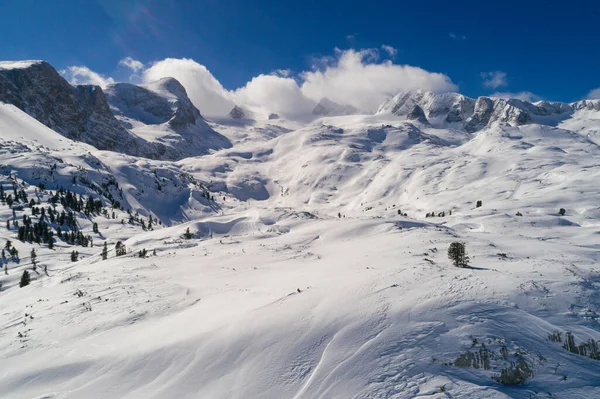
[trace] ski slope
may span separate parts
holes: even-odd
[[[62,153],[66,162],[46,185],[60,184],[85,194],[88,186],[70,181],[73,170],[84,170],[91,182],[113,175],[123,192],[123,203],[143,215],[157,216],[165,225],[150,232],[116,219],[97,218],[102,234],[77,262],[69,262],[70,246],[57,245],[55,251],[19,241],[3,226],[12,210],[0,204],[0,244],[10,238],[23,257],[18,265],[10,263],[9,275],[0,272],[0,384],[3,398],[501,398],[589,398],[599,396],[600,361],[570,352],[548,338],[553,334],[571,332],[577,344],[600,338],[597,320],[600,305],[598,259],[600,152],[589,132],[599,128],[597,114],[584,110],[557,126],[495,126],[472,134],[453,129],[439,129],[391,115],[354,115],[322,118],[302,125],[285,121],[211,122],[211,127],[231,140],[233,147],[176,162],[154,161],[96,150],[56,135],[11,106],[0,104],[0,163],[27,184],[37,184],[39,163]],[[20,289],[17,284],[32,247],[37,249],[39,262],[48,265],[49,275],[34,275],[31,285]],[[503,385],[493,378],[522,360],[532,372],[522,385]],[[469,268],[454,268],[445,254],[450,242],[465,241],[471,260]],[[100,247],[105,239],[111,246],[123,239],[129,254],[101,260]],[[425,217],[426,213],[444,211],[445,217]],[[468,360],[486,355],[485,365]],[[141,248],[149,250],[146,258],[136,257]],[[202,196],[206,188],[216,200]],[[92,219],[81,226],[89,232]],[[188,227],[193,238],[183,238]]]

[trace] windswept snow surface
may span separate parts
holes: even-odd
[[[69,181],[74,169],[96,182],[113,175],[123,192],[122,203],[141,214],[157,216],[165,225],[151,231],[120,221],[128,216],[120,210],[116,219],[81,217],[81,228],[90,234],[93,220],[99,223],[100,234],[94,234],[94,247],[80,248],[80,261],[68,261],[73,247],[59,242],[54,250],[15,239],[15,229],[6,230],[4,221],[12,218],[12,209],[0,204],[0,245],[10,238],[21,254],[20,263],[9,262],[9,275],[0,270],[0,396],[8,398],[525,398],[599,398],[600,361],[562,349],[567,331],[573,334],[576,344],[600,340],[600,269],[600,204],[600,152],[591,132],[598,130],[598,114],[588,110],[577,113],[572,125],[497,126],[472,133],[451,129],[439,129],[391,115],[358,115],[323,118],[301,127],[282,120],[244,124],[210,124],[233,143],[233,148],[176,162],[152,161],[92,149],[59,136],[13,107],[0,104],[0,181],[9,192],[8,172],[25,182],[30,198],[51,157],[65,156],[55,175],[44,182],[51,191],[58,184],[87,195],[87,185]],[[469,268],[453,268],[445,252],[453,241],[465,242],[471,259]],[[17,286],[23,269],[31,270],[30,248],[37,248],[39,264],[48,265],[49,275],[32,273],[33,283],[21,289]],[[503,371],[524,363],[531,372],[523,384],[510,386],[494,380]],[[115,258],[115,241],[123,240],[129,254]],[[105,240],[111,250],[103,262],[100,249]],[[551,342],[549,335],[559,331],[563,342]],[[145,247],[149,255],[140,259],[136,253]],[[424,217],[429,212],[444,213],[444,217]],[[15,210],[18,221],[29,210]],[[188,228],[193,238],[182,238]],[[207,188],[215,201],[205,198]]]

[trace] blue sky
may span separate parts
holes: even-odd
[[[189,58],[205,66],[227,91],[242,87],[254,77],[277,70],[290,70],[293,77],[339,55],[334,49],[377,49],[378,56],[368,53],[362,63],[380,63],[389,60],[396,64],[419,67],[427,71],[445,74],[461,93],[471,96],[488,95],[497,92],[529,92],[543,99],[569,101],[585,98],[590,91],[600,87],[600,36],[598,29],[600,18],[600,1],[574,0],[567,2],[506,0],[499,2],[471,1],[344,1],[190,0],[153,1],[101,0],[21,0],[17,1],[0,1],[0,59],[46,59],[58,69],[74,66],[85,66],[105,77],[121,80],[129,79],[132,72],[118,62],[127,56],[148,65],[166,58]]]

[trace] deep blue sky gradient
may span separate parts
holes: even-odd
[[[130,56],[145,63],[170,57],[191,58],[205,65],[228,90],[241,86],[254,76],[278,69],[290,69],[296,73],[310,68],[313,59],[333,54],[333,49],[380,47],[383,43],[398,48],[395,63],[418,66],[430,71],[446,73],[459,87],[462,93],[472,96],[490,94],[493,90],[482,86],[481,72],[501,70],[507,73],[508,85],[497,90],[511,92],[530,91],[546,99],[572,101],[582,98],[591,90],[600,87],[600,0],[542,1],[400,1],[305,0],[285,1],[255,0],[143,0],[0,0],[0,60],[45,59],[59,69],[72,65],[84,65],[100,73],[124,80],[129,72],[116,65],[120,59]]]

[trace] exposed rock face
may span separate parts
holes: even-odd
[[[147,137],[154,141],[150,144],[159,151],[162,159],[177,159],[204,154],[212,150],[231,147],[230,140],[215,131],[207,124],[199,111],[190,100],[184,87],[175,78],[164,78],[144,86],[122,83],[111,85],[107,88],[107,95],[113,111],[125,126],[129,126],[132,132],[142,137]],[[163,125],[154,127],[152,125]]]
[[[559,122],[571,116],[576,109],[571,105],[565,103],[541,101],[534,104],[529,102],[516,99],[507,99],[480,97],[477,101],[474,112],[465,125],[465,130],[469,132],[474,132],[494,124],[503,123],[507,123],[513,126],[518,126],[532,123],[536,123],[548,125],[555,125]]]
[[[332,101],[327,98],[323,97],[315,107],[312,112],[313,115],[320,116],[335,116],[350,115],[359,113],[359,111],[354,107],[350,105],[341,105]]]
[[[148,124],[160,124],[168,122],[173,128],[180,128],[195,124],[197,119],[202,117],[199,110],[193,105],[182,85],[173,78],[164,78],[145,87],[126,83],[119,83],[108,86],[106,92],[110,104],[115,114],[127,117]]]
[[[423,110],[420,106],[415,104],[412,109],[407,115],[407,120],[417,120],[417,121],[422,123],[427,124],[429,123],[425,114]]]
[[[103,92],[99,86],[86,85],[73,87],[48,63],[38,60],[17,68],[11,67],[15,63],[0,63],[0,101],[13,104],[42,123],[68,138],[88,143],[99,149],[124,152],[133,155],[144,156],[152,150],[132,135],[116,120],[111,112]]]
[[[444,122],[449,123],[464,122],[473,113],[475,100],[469,98],[457,93],[451,93],[437,94],[430,92],[417,91],[413,92],[402,92],[382,104],[377,113],[390,113],[400,116],[407,116],[413,109],[416,104],[423,110],[426,117],[432,119],[440,119]]]
[[[115,115],[124,116],[141,122],[145,124],[159,124],[167,122],[174,116],[173,108],[170,102],[165,98],[143,87],[127,83],[116,83],[107,87],[105,91],[109,103]]]
[[[436,94],[431,92],[416,91],[412,92],[402,92],[382,104],[377,113],[389,113],[399,116],[404,116],[408,119],[418,120],[420,113],[416,107],[420,107],[431,124],[456,126],[457,124],[469,132],[475,132],[492,125],[505,123],[515,126],[533,123],[549,125],[554,125],[571,116],[573,112],[581,109],[600,110],[600,101],[586,100],[571,104],[556,102],[542,101],[535,103],[514,99],[506,99],[491,97],[480,97],[476,100],[469,98],[457,93]]]
[[[269,120],[275,120],[280,118],[278,114],[274,113],[271,113],[268,117]]]
[[[195,124],[197,120],[201,117],[200,111],[195,107],[189,98],[185,89],[180,82],[173,78],[164,78],[150,84],[149,83],[148,88],[169,98],[174,112],[169,122],[174,128],[179,128]]]
[[[588,110],[600,111],[600,100],[583,100],[570,104],[572,105],[574,109],[579,110],[587,109]]]
[[[17,62],[0,62],[0,101],[13,104],[50,128],[70,139],[87,143],[101,150],[109,150],[148,158],[174,160],[204,154],[211,150],[231,147],[229,140],[215,131],[205,122],[197,108],[192,104],[183,86],[174,78],[164,78],[145,87],[124,83],[115,84],[107,87],[107,97],[99,86],[85,85],[72,86],[48,63],[41,61],[21,61]],[[144,130],[145,126],[166,124],[166,128]]]
[[[246,117],[245,113],[243,109],[236,105],[230,112],[230,117],[234,119],[242,119]]]

